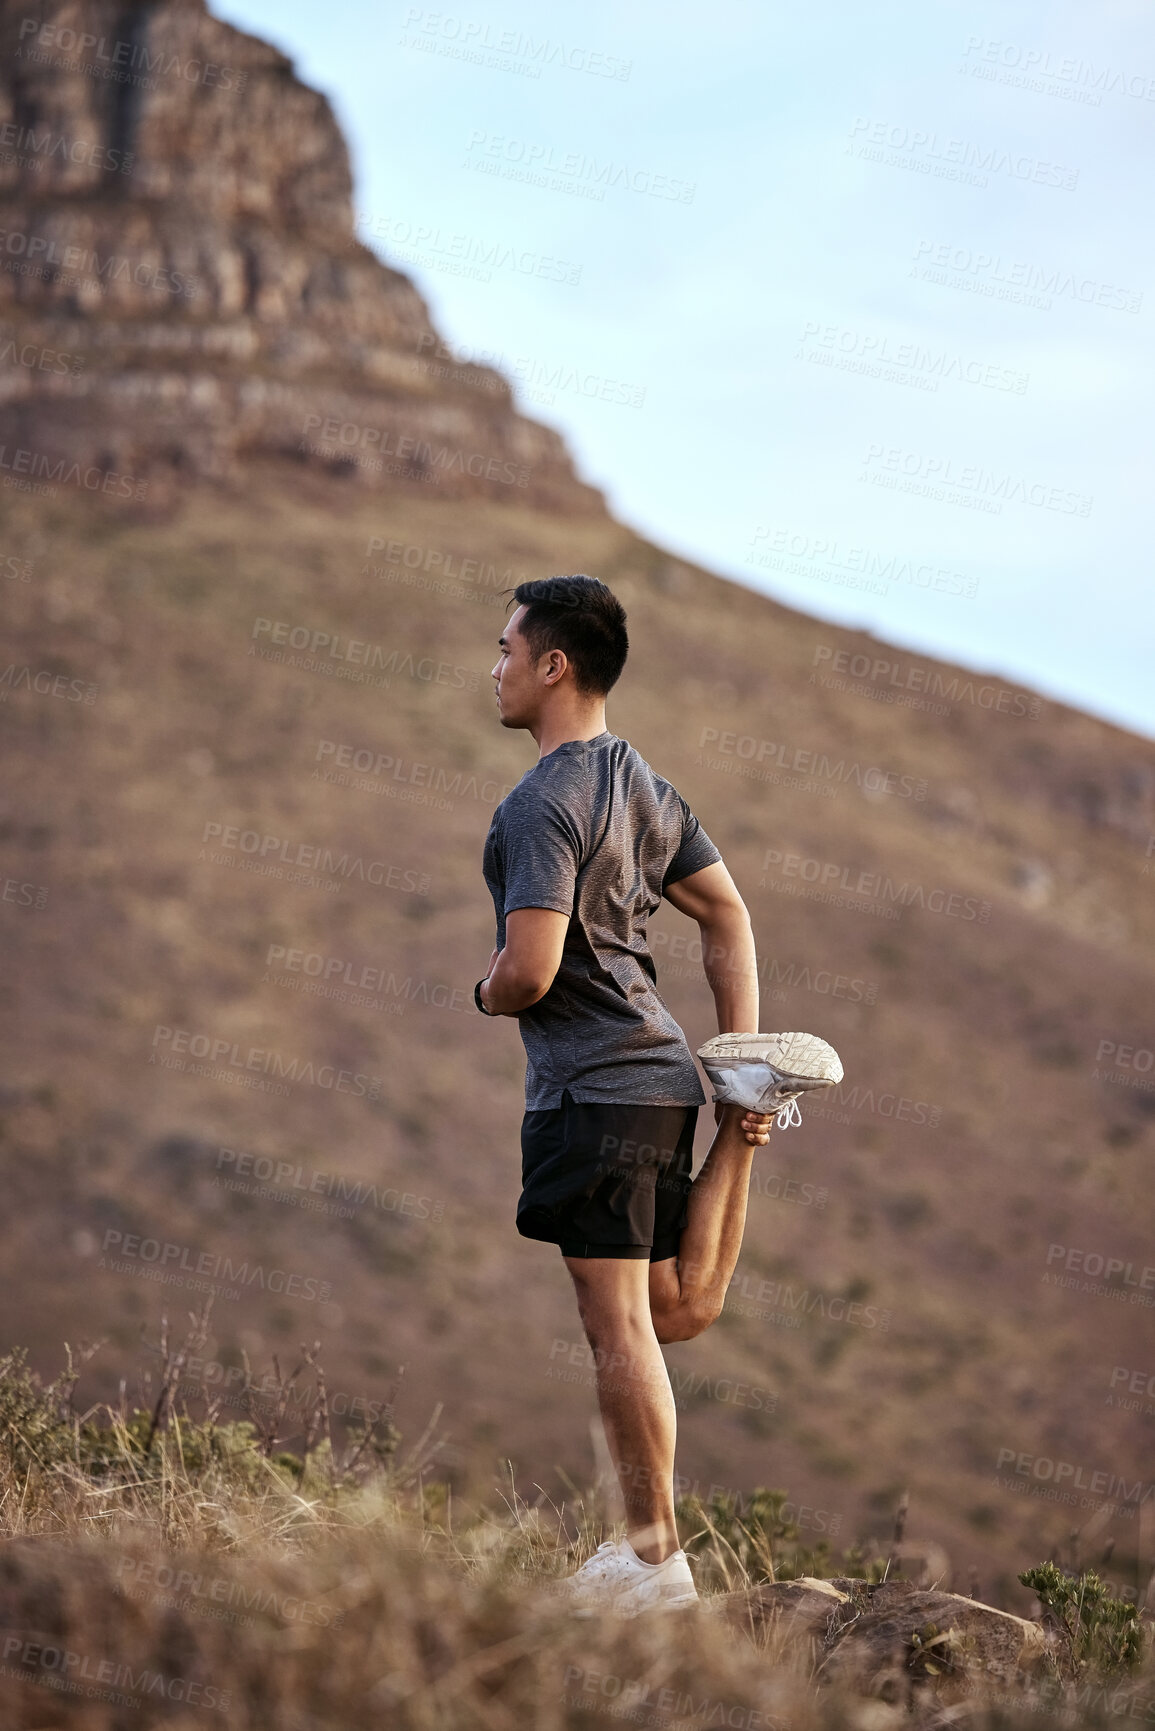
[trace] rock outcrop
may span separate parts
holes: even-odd
[[[983,1690],[1019,1691],[1052,1650],[1041,1625],[957,1594],[919,1588],[904,1579],[876,1584],[848,1577],[829,1581],[805,1577],[796,1581],[769,1583],[729,1594],[719,1602],[718,1611],[732,1626],[757,1638],[808,1639],[815,1645],[817,1677],[857,1695],[872,1697],[906,1714],[928,1698],[956,1702]]]
[[[348,151],[327,99],[301,83],[283,53],[213,18],[202,0],[0,0],[0,465],[35,482],[65,461],[133,477],[222,476],[251,456],[290,458],[339,470],[370,486],[433,489],[455,497],[477,494],[579,514],[602,513],[602,495],[580,482],[558,434],[517,414],[505,378],[481,366],[445,365],[426,305],[407,277],[387,267],[355,239]]]

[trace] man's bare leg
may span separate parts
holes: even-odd
[[[680,1238],[677,1256],[650,1263],[651,1308],[658,1341],[663,1344],[694,1338],[720,1315],[741,1247],[746,1218],[750,1178],[755,1147],[767,1143],[773,1116],[748,1112],[739,1106],[723,1105],[716,1109],[718,1123],[714,1139],[701,1170],[690,1187],[686,1225]]]
[[[742,1243],[754,1149],[768,1141],[771,1116],[726,1105],[717,1111],[718,1127],[706,1159],[690,1190],[687,1221],[676,1256],[656,1263],[641,1259],[564,1257],[574,1283],[582,1323],[595,1358],[599,1410],[627,1512],[627,1535],[641,1560],[657,1564],[678,1549],[673,1487],[677,1415],[661,1344],[698,1335],[719,1315]]]
[[[676,1413],[669,1377],[652,1319],[649,1286],[650,1263],[645,1259],[563,1258],[574,1282],[581,1319],[595,1357],[599,1409],[626,1508],[628,1537],[638,1556],[645,1562],[658,1563],[678,1550],[673,1491]]]

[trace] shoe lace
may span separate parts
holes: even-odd
[[[794,1125],[800,1125],[802,1121],[798,1103],[797,1096],[793,1096],[780,1107],[776,1115],[776,1125],[783,1130]]]

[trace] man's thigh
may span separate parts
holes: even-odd
[[[652,1260],[648,1266],[648,1301],[652,1314],[667,1313],[681,1303],[682,1297],[678,1255]]]
[[[650,1272],[652,1265],[648,1259],[562,1255],[573,1282],[583,1324],[592,1346],[619,1338],[639,1329],[643,1335],[653,1332],[650,1307]]]

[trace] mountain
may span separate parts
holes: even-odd
[[[536,759],[532,741],[497,726],[488,679],[511,585],[554,570],[596,572],[627,604],[633,649],[607,718],[690,802],[744,890],[759,943],[764,1027],[805,1027],[834,1041],[847,1069],[839,1094],[757,1156],[747,1238],[727,1311],[709,1334],[671,1351],[687,1487],[786,1486],[806,1539],[884,1536],[908,1486],[910,1542],[942,1546],[956,1581],[1025,1601],[1012,1576],[1076,1529],[1122,1587],[1151,1567],[1151,1214],[1154,763],[1150,742],[1001,681],[817,621],[669,554],[612,520],[553,432],[520,415],[500,375],[435,361],[437,337],[417,290],[353,240],[347,155],[327,105],[273,49],[214,20],[200,4],[0,6],[5,134],[0,330],[0,558],[8,617],[0,696],[7,774],[1,814],[7,1075],[3,1098],[5,1334],[55,1369],[63,1341],[106,1337],[81,1384],[88,1399],[113,1398],[158,1330],[215,1291],[212,1343],[189,1377],[235,1406],[243,1352],[257,1371],[319,1337],[335,1412],[357,1418],[400,1382],[398,1421],[412,1435],[442,1402],[443,1471],[464,1492],[514,1466],[520,1490],[589,1478],[592,1376],[560,1258],[515,1236],[524,1055],[513,1023],[482,1021],[471,1000],[494,938],[480,855],[494,804]],[[694,1046],[716,1031],[690,924],[664,906],[650,928],[663,993]]]
[[[125,478],[156,500],[176,479],[224,475],[238,459],[271,454],[347,474],[370,487],[437,486],[439,497],[511,497],[573,513],[602,511],[601,495],[577,479],[559,435],[514,413],[508,382],[487,367],[443,365],[425,303],[407,278],[383,264],[354,238],[349,155],[326,98],[300,83],[283,53],[212,18],[202,0],[89,1],[81,6],[0,7],[0,199],[5,233],[0,307],[10,343],[2,420],[13,445],[35,453],[26,473],[50,479],[60,459]]]

